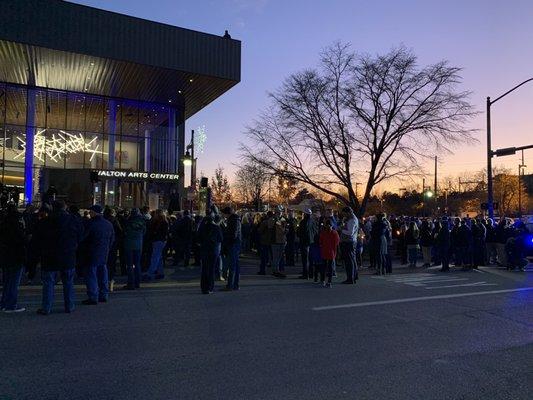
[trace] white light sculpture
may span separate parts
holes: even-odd
[[[47,130],[43,129],[37,131],[34,137],[34,157],[43,162],[45,157],[50,160],[56,163],[60,162],[63,158],[73,154],[82,153],[87,153],[91,154],[89,161],[93,161],[94,156],[98,153],[105,155],[109,154],[99,150],[100,144],[96,143],[97,136],[87,142],[81,133],[72,134],[59,129],[59,133],[53,133],[50,137],[46,138],[44,134]],[[18,139],[21,143],[22,149],[18,154],[13,157],[14,159],[23,158],[25,154],[26,144],[25,139],[19,136]]]

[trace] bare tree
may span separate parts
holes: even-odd
[[[356,56],[347,45],[337,44],[323,51],[319,69],[310,69],[289,76],[278,90],[271,94],[272,104],[246,131],[251,144],[242,146],[244,158],[261,164],[273,174],[294,179],[333,197],[357,210],[362,216],[375,185],[391,178],[403,179],[422,173],[420,166],[425,159],[439,152],[449,151],[455,144],[472,141],[472,131],[464,127],[466,121],[475,114],[468,100],[469,92],[457,91],[460,80],[460,69],[443,62],[419,68],[415,54],[402,47],[380,56]],[[367,184],[360,204],[355,195],[355,182],[364,180]]]
[[[231,202],[231,193],[229,181],[227,176],[224,172],[224,168],[219,165],[215,170],[215,175],[211,179],[211,187],[213,199],[214,202],[219,205],[223,205],[227,204]]]
[[[246,162],[237,169],[236,174],[236,178],[234,186],[236,197],[245,204],[253,204],[256,211],[259,211],[265,197],[268,191],[268,184],[271,177],[268,170],[264,166],[264,162],[257,162],[252,160]]]

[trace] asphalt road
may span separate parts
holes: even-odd
[[[38,307],[40,292],[34,287],[23,289],[20,302],[32,311],[16,315],[0,315],[0,399],[385,399],[532,399],[533,388],[533,272],[515,273],[487,267],[478,272],[453,272],[444,274],[433,271],[398,273],[383,278],[364,274],[355,286],[335,284],[331,290],[296,279],[297,268],[287,280],[254,276],[254,268],[247,259],[242,287],[238,292],[217,292],[208,296],[200,294],[196,281],[158,283],[134,292],[115,292],[107,305],[80,306],[70,315],[61,313],[60,291],[55,314],[43,317],[32,312]],[[193,277],[196,271],[180,271],[175,276]],[[80,287],[77,300],[85,298]]]

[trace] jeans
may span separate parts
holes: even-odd
[[[239,258],[241,243],[235,243],[226,249],[226,253],[224,257],[224,264],[228,266],[229,274],[227,282],[227,288],[236,290],[239,289],[240,269]]]
[[[357,273],[356,263],[355,244],[352,240],[348,242],[340,242],[340,250],[341,256],[346,272],[346,281],[352,282],[358,278]]]
[[[163,250],[165,246],[165,241],[154,241],[152,244],[152,251],[150,263],[150,266],[147,272],[150,277],[154,277],[156,275],[164,275],[164,269]]]
[[[260,273],[266,273],[266,267],[270,260],[270,246],[268,245],[261,245],[260,248]]]
[[[74,310],[74,298],[75,294],[74,289],[74,282],[75,268],[62,271],[42,271],[43,292],[42,301],[42,308],[45,312],[50,313],[52,308],[54,296],[54,287],[58,274],[61,278],[63,287],[64,307],[66,312],[70,312]]]
[[[283,255],[284,247],[285,249],[285,244],[273,244],[271,245],[272,253],[272,260],[271,264],[273,273],[274,272],[279,272],[280,263]]]
[[[104,263],[104,265],[93,266],[87,267],[86,278],[87,293],[89,300],[96,301],[107,301],[108,297],[109,289],[109,284],[107,267]]]
[[[212,248],[202,249],[201,272],[201,289],[203,293],[211,292],[214,290],[215,268],[219,262],[220,256],[220,244]]]
[[[18,290],[22,274],[23,274],[23,268],[21,268],[14,270],[3,268],[3,288],[1,300],[0,304],[0,308],[8,310],[13,310],[17,308]]]
[[[127,284],[128,288],[139,288],[141,279],[141,254],[142,250],[131,250],[129,249],[125,251],[128,280]]]

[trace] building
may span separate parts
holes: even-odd
[[[186,149],[185,136],[186,120],[240,81],[241,43],[227,36],[216,36],[58,0],[3,0],[0,18],[0,138],[1,183],[6,186],[19,187],[26,202],[37,202],[52,184],[59,194],[82,206],[94,201],[121,206],[137,206],[148,203],[163,205],[172,193],[184,194],[184,173],[182,159]]]

